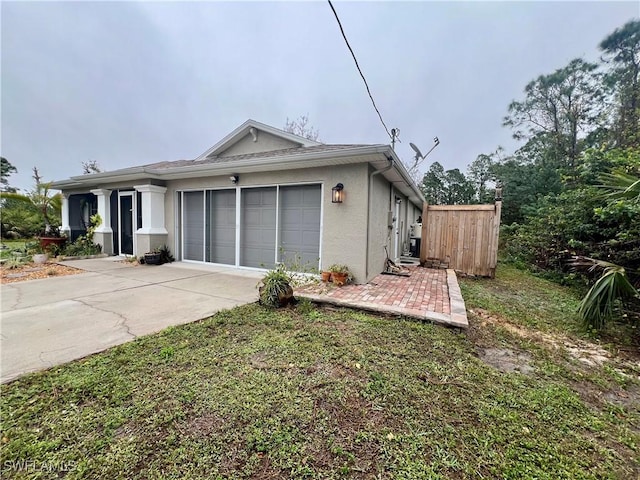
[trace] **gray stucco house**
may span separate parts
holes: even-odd
[[[275,263],[297,256],[306,266],[325,268],[334,263],[348,264],[358,283],[365,282],[384,270],[385,246],[396,261],[409,242],[409,227],[421,215],[424,198],[391,147],[387,145],[324,144],[300,137],[249,119],[196,159],[165,162],[73,177],[52,184],[63,193],[62,227],[72,239],[84,232],[90,215],[96,212],[104,219],[93,238],[107,254],[139,256],[157,247],[167,244],[178,261],[220,264],[241,268],[271,268]],[[335,202],[333,196],[341,196],[341,203]]]

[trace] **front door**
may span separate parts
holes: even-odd
[[[118,211],[119,217],[119,255],[134,255],[134,192],[119,192],[119,199]]]

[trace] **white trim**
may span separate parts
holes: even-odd
[[[213,156],[226,150],[232,145],[236,143],[246,136],[252,127],[270,134],[297,144],[303,146],[312,146],[321,145],[323,144],[270,126],[250,119],[242,124],[205,152],[196,159],[201,160],[209,156]]]
[[[321,271],[322,261],[323,242],[324,226],[324,203],[325,183],[323,182],[319,184],[321,188],[320,197],[320,226],[319,236],[320,234],[319,242],[318,263],[317,267],[319,271]]]
[[[180,234],[181,240],[180,238],[181,261],[185,261],[184,248],[185,243],[184,242],[184,195],[185,191],[179,191],[181,197],[180,204],[180,213],[179,224]]]
[[[279,241],[279,237],[280,225],[279,221],[280,217],[279,207],[280,203],[280,186],[275,184],[276,192],[275,217],[275,242],[274,249],[275,251],[274,264],[277,265],[280,263],[278,259]]]
[[[203,223],[203,238],[202,261],[206,263],[206,250],[207,246],[206,244],[207,230],[206,225],[207,227],[207,220],[206,215],[207,207],[206,203],[207,197],[207,191],[203,189],[203,219],[202,217]]]
[[[174,225],[174,250],[176,253],[176,255],[179,262],[181,260],[181,256],[178,250],[178,243],[179,233],[178,229],[179,219],[178,208],[179,202],[178,198],[180,197],[179,192],[173,192],[174,196],[173,203]]]
[[[236,185],[236,214],[235,219],[236,223],[235,242],[235,260],[234,267],[240,267],[240,258],[241,224],[241,197],[240,193],[241,187]]]
[[[166,193],[168,187],[154,185],[152,184],[143,184],[141,185],[134,185],[133,187],[136,191],[141,192],[161,193],[162,194]]]

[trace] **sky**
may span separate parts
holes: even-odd
[[[377,115],[327,2],[0,2],[1,36],[1,152],[19,171],[10,177],[12,187],[32,189],[31,168],[37,165],[44,180],[61,180],[82,173],[82,162],[95,161],[105,170],[197,157],[249,118],[282,129],[288,119],[306,115],[324,143],[390,144],[390,140]],[[542,74],[549,74],[578,56],[594,62],[599,58],[598,42],[640,13],[638,2],[335,2],[333,2],[386,126],[401,130],[395,152],[409,164],[413,158],[410,141],[426,153],[437,136],[441,142],[420,166],[423,172],[436,160],[446,168],[465,168],[479,155],[503,146],[508,154],[519,147],[502,121],[511,100],[522,99],[525,84]]]

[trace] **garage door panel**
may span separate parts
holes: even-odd
[[[241,199],[242,207],[241,216],[242,220],[241,227],[241,265],[259,268],[271,268],[275,265],[276,221],[276,187],[267,188],[250,188],[242,190]]]
[[[280,230],[279,241],[280,260],[292,264],[300,264],[304,267],[318,268],[320,233],[321,194],[321,185],[281,186],[280,193]]]
[[[303,210],[302,215],[302,224],[307,225],[315,231],[319,232],[319,224],[320,210],[319,205],[316,209],[312,209],[308,207]]]
[[[236,197],[236,190],[219,190],[207,192],[208,198],[208,207],[209,249],[206,261],[230,265],[235,264]]]
[[[319,239],[318,232],[314,231],[309,231],[305,232],[302,232],[302,241],[304,244],[309,246],[318,248],[319,246]]]
[[[204,245],[204,215],[204,192],[184,192],[183,196],[184,204],[183,206],[184,210],[183,218],[184,224],[183,228],[184,236],[183,255],[185,259],[190,260],[203,261]]]

